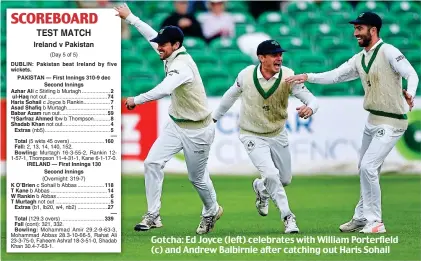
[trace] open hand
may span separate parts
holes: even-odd
[[[310,117],[313,113],[313,110],[309,107],[305,106],[307,105],[302,105],[301,107],[297,107],[296,110],[298,111],[298,115],[302,118],[306,119]]]
[[[406,101],[410,108],[410,112],[414,106],[414,97],[411,96],[413,95],[411,95],[405,90],[403,90],[404,97]]]
[[[301,74],[292,76],[286,78],[285,81],[288,83],[293,83],[300,84],[306,82],[308,79],[308,75],[306,74]]]
[[[124,3],[124,4],[113,8],[118,12],[116,15],[117,16],[118,16],[123,19],[126,19],[131,13],[131,11],[128,6]]]
[[[134,104],[134,98],[132,97],[130,97],[126,99],[125,104],[127,109],[129,110],[133,110],[136,106],[135,102]]]

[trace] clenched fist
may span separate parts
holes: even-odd
[[[313,110],[309,107],[305,106],[307,105],[303,105],[300,107],[296,108],[296,110],[297,110],[300,117],[306,119],[310,117],[313,113]]]
[[[132,97],[130,97],[126,99],[125,104],[127,109],[129,110],[133,110],[136,106],[135,102],[134,104],[134,98]]]
[[[403,94],[406,101],[409,106],[410,112],[414,106],[414,97],[405,90],[403,90]]]

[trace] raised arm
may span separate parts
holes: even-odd
[[[312,73],[295,75],[287,78],[286,82],[290,83],[294,82],[298,84],[307,81],[311,83],[326,84],[331,84],[349,81],[357,79],[359,76],[355,63],[355,56],[354,56],[337,68],[333,70],[321,73]]]
[[[384,53],[395,72],[399,73],[403,78],[407,80],[407,90],[404,90],[404,95],[407,102],[411,110],[414,105],[414,99],[418,85],[419,81],[418,75],[413,67],[410,63],[400,51],[395,47],[391,45],[387,45]]]
[[[154,50],[158,53],[157,48],[157,44],[152,42],[150,42],[150,40],[157,36],[158,33],[150,26],[146,23],[141,20],[136,16],[134,15],[126,4],[123,4],[123,5],[113,8],[119,13],[115,15],[118,16],[123,19],[129,24],[133,25],[146,40],[150,43]]]
[[[225,92],[218,107],[213,113],[213,118],[214,122],[218,121],[233,105],[240,96],[242,92],[241,83],[242,85],[243,73],[243,69],[238,75],[236,80],[232,86]]]

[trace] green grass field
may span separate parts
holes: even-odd
[[[171,254],[155,255],[151,253],[152,246],[178,247],[180,244],[151,244],[151,236],[195,236],[195,230],[200,220],[201,203],[195,191],[186,176],[167,175],[165,179],[161,213],[164,224],[163,228],[141,233],[133,231],[133,227],[140,219],[146,208],[143,177],[123,176],[122,185],[122,253],[118,254],[61,254],[6,254],[5,211],[5,177],[2,178],[2,251],[1,260],[8,260],[139,260],[246,260],[421,260],[421,221],[421,177],[409,175],[383,175],[381,179],[383,204],[383,217],[388,231],[386,235],[398,237],[399,243],[390,245],[390,254],[384,254],[287,254],[283,253],[263,254]],[[359,196],[359,179],[355,176],[318,176],[312,177],[300,176],[294,177],[291,185],[287,187],[290,206],[296,215],[301,234],[295,235],[284,235],[278,212],[272,204],[267,217],[258,216],[254,206],[254,194],[251,187],[252,177],[214,176],[213,180],[218,196],[219,203],[224,207],[224,215],[217,223],[214,232],[204,237],[217,238],[228,236],[244,236],[248,238],[262,236],[279,237],[287,237],[295,240],[308,236],[316,237],[326,235],[344,237],[356,236],[363,238],[367,235],[340,233],[337,226],[350,219]],[[280,248],[298,246],[306,246],[326,248],[343,245],[349,247],[363,247],[368,244],[269,244],[269,246]],[[258,248],[264,248],[267,244],[252,244]],[[381,235],[370,235],[370,237],[378,237]],[[218,248],[219,244],[210,246]],[[187,245],[182,244],[182,249]],[[241,245],[246,247],[251,245]]]

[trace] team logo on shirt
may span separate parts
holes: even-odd
[[[267,105],[265,105],[262,107],[265,112],[268,112],[270,109],[271,108]]]

